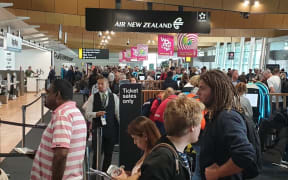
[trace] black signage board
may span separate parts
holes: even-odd
[[[266,64],[266,69],[270,69],[271,72],[273,72],[273,70],[277,68],[280,69],[280,65],[278,64]]]
[[[167,33],[210,33],[210,12],[189,12],[167,11],[156,11],[134,10],[103,9],[95,8],[86,8],[86,30],[91,31],[103,31],[110,30],[122,32],[144,32]]]
[[[133,142],[133,140],[127,132],[128,125],[132,120],[141,115],[141,109],[142,101],[141,103],[142,98],[141,89],[142,89],[141,84],[124,84],[120,86],[120,155],[119,162],[120,160],[120,165],[125,165],[125,170],[127,170],[131,171],[134,166],[136,163],[141,157],[141,152],[136,146]]]
[[[82,58],[85,59],[109,59],[109,49],[87,49],[83,48],[82,51]]]
[[[228,60],[234,60],[235,54],[234,52],[228,52]]]

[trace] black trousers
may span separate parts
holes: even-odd
[[[102,171],[106,172],[108,169],[112,161],[112,158],[114,146],[116,143],[115,138],[111,137],[112,138],[102,137],[102,153],[104,154],[104,158],[103,162]],[[92,142],[93,149],[93,159],[92,168],[95,169],[96,169],[97,151],[96,132],[94,136],[94,133],[92,138],[93,144]]]

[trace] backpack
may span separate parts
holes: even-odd
[[[247,136],[250,143],[251,143],[255,150],[256,156],[255,154],[254,161],[257,167],[252,167],[248,169],[243,171],[243,175],[244,179],[249,179],[254,178],[259,175],[262,168],[262,155],[260,138],[258,132],[258,125],[257,127],[251,118],[251,121],[248,117],[241,113],[237,111],[235,112],[239,113],[245,122],[247,130]]]
[[[284,93],[288,93],[288,80],[283,80],[282,84],[281,85],[281,92]]]
[[[158,105],[159,104],[161,103],[161,99],[157,97],[157,98],[152,98],[146,101],[142,106],[141,111],[141,115],[144,116],[145,116],[149,118],[149,116],[151,112],[151,110],[150,112],[153,103],[155,99],[159,100],[158,101]]]

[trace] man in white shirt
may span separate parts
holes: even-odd
[[[265,78],[266,80],[267,78],[267,82],[270,92],[271,93],[281,93],[281,85],[280,72],[278,68],[275,68],[273,72],[273,76],[269,69],[264,71],[263,74]],[[277,97],[275,96],[273,96],[272,99],[272,110],[275,110],[276,108]],[[279,107],[282,108],[282,101],[283,101],[281,96],[278,96]]]
[[[88,119],[92,119],[92,135],[93,157],[93,163],[92,167],[96,169],[96,152],[97,146],[96,142],[97,134],[96,130],[98,126],[103,128],[102,141],[102,148],[104,155],[102,170],[106,172],[108,168],[111,163],[114,145],[118,142],[119,126],[119,98],[115,94],[108,92],[108,81],[105,77],[100,77],[97,82],[99,91],[96,93],[91,95],[88,100],[86,108],[86,115]]]
[[[109,73],[108,78],[110,85],[112,84],[115,78],[115,73],[117,73],[117,68],[115,67],[113,67],[111,72]]]

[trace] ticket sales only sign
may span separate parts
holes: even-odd
[[[210,12],[188,12],[166,11],[155,11],[133,10],[104,9],[92,8],[86,8],[86,30],[91,31],[103,31],[110,30],[122,32],[145,32],[168,33],[210,33]]]

